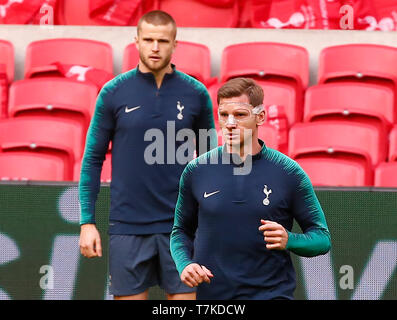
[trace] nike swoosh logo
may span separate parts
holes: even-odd
[[[210,193],[205,192],[204,194],[204,198],[207,198],[215,194],[220,192],[220,190],[217,190],[217,191]]]
[[[128,108],[126,105],[125,110],[125,112],[128,113],[140,108],[141,106],[134,107],[132,108]]]

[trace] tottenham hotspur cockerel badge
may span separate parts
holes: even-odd
[[[266,207],[267,206],[270,204],[269,196],[272,192],[272,190],[267,188],[269,187],[266,185],[264,185],[263,193],[267,196],[266,197],[263,201],[263,203]]]
[[[179,100],[177,103],[177,108],[179,111],[179,113],[177,115],[178,120],[182,120],[183,119],[183,115],[182,112],[184,108],[183,104],[182,106]]]

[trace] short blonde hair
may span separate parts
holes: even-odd
[[[154,10],[149,12],[148,12],[141,17],[138,22],[137,27],[137,32],[139,35],[139,31],[143,22],[157,26],[160,25],[166,25],[170,24],[172,25],[175,32],[174,31],[174,36],[176,39],[176,29],[177,29],[175,20],[173,19],[171,15],[163,11],[159,10]]]

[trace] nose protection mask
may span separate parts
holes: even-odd
[[[225,125],[237,125],[237,122],[233,114],[229,114],[228,117],[227,121],[226,121]]]
[[[238,124],[238,120],[235,118],[233,114],[229,114],[227,119],[225,123],[225,125],[236,125]],[[259,114],[264,110],[264,106],[263,105],[259,105],[255,107],[250,111],[250,116]]]

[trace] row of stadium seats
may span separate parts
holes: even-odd
[[[370,124],[376,127],[382,137],[386,137],[394,123],[395,116],[394,97],[393,93],[389,88],[385,88],[371,84],[333,83],[309,87],[306,91],[303,110],[303,122],[331,120]],[[70,79],[44,77],[15,81],[10,88],[7,114],[8,118],[27,116],[52,116],[79,121],[86,132],[94,111],[98,88],[94,84],[75,81]],[[260,83],[266,94],[266,109],[268,117],[268,125],[272,127],[272,131],[277,138],[274,144],[271,139],[272,146],[285,152],[288,144],[287,138],[289,127],[302,121],[295,114],[302,111],[296,108],[294,99],[295,95],[292,89],[277,83]],[[217,123],[218,108],[216,98],[218,85],[210,88],[213,105],[214,117]],[[383,145],[387,148],[387,141],[382,138]]]
[[[295,81],[302,88],[307,88],[309,80],[309,55],[306,49],[296,45],[268,42],[250,42],[230,45],[224,48],[221,59],[220,73],[218,78],[221,83],[232,77],[249,74],[264,79],[270,76],[277,76]],[[342,78],[361,78],[361,80],[388,81],[393,85],[397,82],[394,70],[397,64],[397,47],[372,44],[348,44],[326,47],[321,51],[318,63],[318,82],[323,83]],[[109,43],[86,39],[71,39],[59,38],[34,41],[29,44],[25,53],[24,78],[34,77],[38,73],[57,71],[55,63],[90,67],[101,70],[113,75],[113,50]],[[215,79],[211,79],[211,56],[209,48],[202,44],[184,41],[179,41],[172,61],[178,64],[178,68],[208,84],[212,84]],[[4,40],[0,40],[0,64],[6,73],[9,81],[14,81],[14,49],[11,42]],[[139,56],[133,43],[125,47],[122,65],[122,73],[136,66]],[[192,59],[195,63],[191,64]]]
[[[246,76],[253,77],[261,83],[276,83],[290,89],[289,96],[295,94],[295,107],[285,107],[291,124],[302,119],[303,95],[309,84],[309,54],[305,48],[290,44],[262,42],[242,43],[227,46],[222,53],[220,73],[218,77],[211,77],[211,61],[209,48],[202,44],[180,41],[172,61],[177,65],[178,69],[191,75],[205,84],[212,92],[221,84],[231,78],[239,76]],[[51,76],[65,77],[80,81],[93,83],[100,89],[105,82],[114,76],[112,47],[108,43],[84,39],[52,39],[31,42],[26,51],[24,71],[24,78],[28,79],[36,77]],[[397,79],[394,71],[397,65],[397,48],[383,45],[365,44],[351,44],[324,48],[321,52],[318,64],[318,85],[333,82],[352,82],[366,84],[372,84],[390,88],[394,94],[396,90]],[[7,110],[5,109],[7,94],[5,83],[11,84],[14,79],[14,50],[12,44],[7,41],[0,41],[0,83],[3,84],[2,97],[3,106],[0,116],[4,116]],[[130,44],[125,48],[122,66],[122,72],[129,70],[137,65],[139,57],[134,44]],[[385,116],[385,118],[394,122],[394,117]]]
[[[206,84],[213,98],[215,115],[217,107],[215,99],[218,88],[228,79],[239,76],[246,76],[254,78],[263,86],[266,93],[268,106],[277,113],[279,119],[284,113],[290,126],[296,122],[305,121],[331,114],[352,118],[360,115],[380,119],[387,128],[396,121],[394,106],[390,102],[395,99],[396,81],[393,71],[397,62],[397,48],[370,44],[334,46],[323,49],[320,56],[319,64],[318,85],[308,88],[309,78],[308,53],[304,48],[287,44],[258,42],[230,45],[224,49],[221,62],[221,71],[219,77],[211,77],[210,51],[205,45],[181,41],[173,57],[173,62],[177,65],[179,70],[186,72]],[[96,85],[100,89],[104,82],[113,77],[112,49],[108,44],[96,41],[80,39],[52,39],[33,42],[27,47],[24,80],[39,77],[62,77]],[[137,65],[139,57],[134,44],[125,47],[122,71],[127,71]],[[14,103],[9,108],[7,100],[8,92],[3,86],[2,103],[3,107],[0,116],[4,117],[14,110]],[[12,44],[4,42],[3,61],[12,60]],[[10,95],[20,87],[39,86],[35,84],[20,83],[21,80],[11,84]],[[11,81],[13,76],[12,62],[7,67],[8,80]]]
[[[309,55],[306,49],[302,47],[288,44],[267,42],[236,43],[224,48],[221,59],[221,70],[218,78],[221,83],[229,78],[245,74],[265,78],[269,76],[277,76],[295,81],[302,88],[307,88],[309,80]],[[346,77],[359,78],[369,78],[368,80],[382,80],[396,84],[394,69],[397,64],[397,48],[385,45],[365,44],[349,44],[324,48],[320,54],[318,73],[318,82],[322,83]],[[61,38],[33,41],[28,45],[25,55],[25,63],[24,74],[25,78],[30,78],[39,73],[59,71],[59,67],[54,63],[90,67],[101,70],[113,75],[113,53],[112,48],[108,43],[86,39],[68,39]],[[205,83],[210,84],[215,80],[211,78],[211,60],[209,48],[202,44],[183,41],[179,41],[173,60],[181,70],[197,78]],[[0,62],[5,69],[9,82],[14,79],[14,49],[11,42],[4,40],[0,40]],[[122,67],[122,73],[136,66],[139,57],[134,43],[125,48]],[[194,59],[195,64],[189,63]]]
[[[331,120],[370,124],[376,127],[382,137],[386,136],[395,122],[394,94],[390,89],[370,84],[352,83],[332,83],[309,87],[306,91],[303,109],[303,122]],[[45,77],[15,81],[10,88],[7,114],[8,118],[36,115],[41,116],[54,116],[61,118],[73,119],[79,121],[83,128],[87,129],[95,108],[95,103],[97,95],[97,87],[89,83],[74,81],[70,79]],[[268,123],[276,128],[279,135],[285,136],[291,126],[300,122],[300,117],[295,116],[297,112],[294,99],[295,95],[292,89],[276,83],[260,83],[266,95],[266,109],[268,117]],[[211,87],[210,92],[213,103],[214,118],[217,120],[218,109],[216,96],[219,85]],[[277,140],[277,146],[288,141]]]
[[[324,175],[314,184],[361,185],[370,185],[374,183],[372,172],[383,162],[395,162],[396,134],[392,127],[396,124],[395,83],[392,66],[395,48],[373,45],[351,45],[325,48],[321,55],[319,67],[319,83],[308,88],[308,55],[304,48],[285,44],[265,43],[237,44],[225,49],[223,56],[221,77],[210,80],[210,72],[205,75],[195,74],[190,64],[182,61],[199,61],[194,50],[209,52],[205,46],[182,42],[183,47],[174,57],[179,68],[206,83],[214,103],[214,115],[217,119],[216,91],[228,79],[238,76],[254,77],[265,90],[268,122],[260,127],[259,135],[270,147],[280,150],[301,162],[313,179],[316,166],[321,169],[321,164],[331,160],[338,161],[338,175],[332,175],[328,178],[343,177],[340,181],[325,179]],[[0,133],[2,151],[13,152],[56,150],[56,154],[62,153],[63,159],[66,163],[63,176],[56,179],[65,180],[76,179],[76,173],[81,159],[86,131],[94,109],[97,92],[106,80],[112,77],[111,47],[105,44],[83,39],[56,39],[35,42],[28,47],[25,68],[25,79],[11,82],[10,90],[2,90],[2,97],[9,96],[8,102],[3,104],[4,129]],[[131,45],[126,48],[123,69],[127,70],[137,65],[137,53],[135,47]],[[343,170],[339,168],[347,163],[354,168],[360,167],[365,175],[353,181],[341,174]],[[109,52],[99,63],[95,61],[98,51],[89,52],[84,46],[92,45]],[[52,134],[50,130],[36,137],[41,127],[58,128],[66,126],[62,135]],[[72,44],[77,45],[86,55],[69,55]],[[70,137],[72,144],[62,141],[61,148],[56,142],[63,137]],[[377,54],[382,56],[381,62],[368,64]],[[8,136],[16,130],[24,131],[25,139],[20,135]],[[340,56],[353,54],[355,58],[342,60]],[[48,118],[59,122],[47,125]],[[184,59],[182,52],[189,53],[189,59]],[[205,60],[209,66],[209,53]],[[297,129],[304,124],[305,130]],[[37,118],[44,123],[32,121]],[[23,124],[22,117],[29,122]],[[52,140],[44,139],[48,134]],[[223,143],[219,134],[219,144]],[[93,71],[92,78],[87,76]],[[110,180],[108,175],[103,181]]]
[[[226,28],[237,27],[272,28],[279,29],[283,28],[304,29],[350,29],[391,31],[397,28],[395,21],[394,14],[397,8],[395,1],[387,0],[368,1],[360,0],[329,0],[325,1],[311,0],[143,0],[45,0],[25,1],[5,0],[0,18],[0,23],[25,24],[92,25],[115,25],[119,26],[136,25],[140,17],[145,13],[151,10],[159,9],[171,13],[179,27],[211,27]]]

